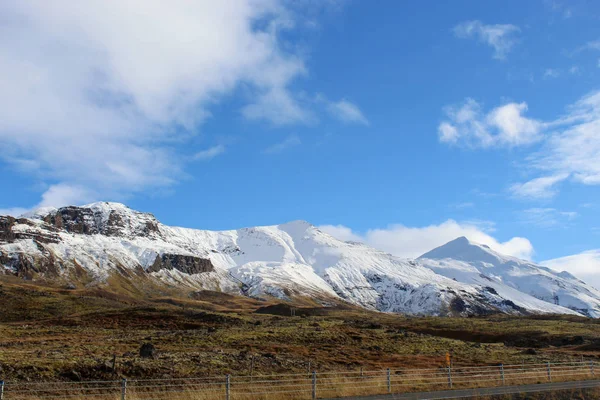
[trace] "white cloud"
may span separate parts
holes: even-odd
[[[575,50],[575,53],[580,52],[586,50],[600,50],[600,39],[597,40],[589,41]]]
[[[455,126],[448,122],[443,122],[439,125],[438,130],[440,141],[447,143],[453,143],[451,144],[457,143],[460,138],[461,138],[461,134]]]
[[[415,258],[460,236],[465,236],[475,242],[487,245],[491,248],[505,254],[529,260],[533,254],[533,247],[527,238],[516,237],[504,242],[500,242],[482,229],[481,225],[472,223],[460,223],[453,220],[449,220],[438,225],[432,225],[424,227],[407,227],[403,225],[392,225],[384,229],[372,229],[363,234],[353,232],[350,228],[340,225],[335,226],[329,225],[322,226],[318,228],[341,240],[361,241],[375,248],[380,249],[400,257]]]
[[[574,180],[584,184],[593,185],[600,185],[600,90],[582,98],[569,108],[569,113],[548,125],[559,128],[547,140],[541,150],[530,156],[529,160],[535,168],[561,176],[567,174],[571,175]]]
[[[341,122],[349,124],[354,124],[369,125],[369,121],[361,110],[356,104],[344,99],[337,101],[330,100],[322,93],[317,93],[313,99],[314,103],[318,104],[325,108],[330,115]]]
[[[304,61],[294,50],[293,43],[283,42],[281,32],[294,26],[297,15],[278,0],[185,1],[129,0],[108,3],[102,0],[89,0],[84,3],[61,0],[49,2],[38,0],[10,0],[0,2],[0,76],[0,137],[1,157],[12,165],[46,182],[58,182],[65,187],[88,188],[107,197],[117,197],[172,184],[181,178],[184,162],[194,157],[177,154],[172,145],[196,133],[199,127],[210,115],[211,106],[242,88],[249,104],[241,112],[250,119],[266,119],[278,124],[304,121],[311,116],[290,89],[290,83],[307,73]]]
[[[600,185],[600,90],[587,95],[568,107],[566,114],[550,121],[541,121],[527,118],[522,115],[527,109],[526,103],[510,103],[495,109],[484,115],[478,103],[468,98],[462,106],[451,106],[444,109],[449,120],[441,123],[438,128],[440,142],[486,148],[502,145],[512,147],[526,145],[541,141],[543,145],[526,157],[529,167],[542,175],[527,182],[514,184],[509,189],[515,196],[529,198],[551,198],[557,193],[557,184],[566,179],[588,185]]]
[[[541,124],[535,120],[523,117],[522,113],[526,112],[528,108],[526,103],[509,103],[493,110],[487,115],[487,124],[498,129],[498,142],[512,146],[527,145],[541,140],[540,134]]]
[[[600,249],[596,249],[577,254],[549,260],[542,262],[541,264],[557,271],[566,271],[572,274],[595,287],[600,289]]]
[[[450,106],[445,108],[445,113],[449,120],[441,123],[438,128],[439,139],[443,142],[453,144],[463,144],[473,147],[482,147],[503,146],[512,147],[529,145],[542,140],[541,133],[542,125],[539,121],[522,116],[528,110],[527,103],[508,103],[493,109],[489,113],[484,114],[479,103],[468,97],[461,106]]]
[[[65,184],[57,184],[49,187],[42,196],[42,200],[37,207],[59,207],[65,205],[79,205],[83,203],[87,203],[95,200],[95,194],[83,187]]]
[[[552,176],[548,176],[536,178],[524,183],[515,183],[509,189],[511,193],[517,197],[536,199],[541,199],[554,197],[558,192],[556,185],[569,177],[569,174],[559,174]]]
[[[544,71],[543,77],[546,79],[552,78],[556,78],[560,76],[560,71],[556,69],[549,68]]]
[[[283,125],[298,122],[308,123],[316,120],[311,112],[299,105],[297,101],[293,98],[285,90],[273,89],[259,96],[257,101],[244,107],[241,113],[247,118],[253,120],[258,120],[262,119],[270,121],[276,125]]]
[[[202,160],[204,161],[213,159],[213,158],[224,153],[226,149],[224,145],[217,145],[198,152],[194,155],[194,159],[198,160]]]
[[[318,227],[319,229],[340,240],[344,241],[365,242],[365,238],[356,233],[353,232],[352,229],[343,225],[323,225]]]
[[[520,28],[514,25],[508,24],[485,25],[481,21],[476,20],[464,22],[454,27],[454,34],[460,38],[473,38],[490,46],[494,49],[494,59],[505,59],[508,54],[517,41],[515,37],[516,33],[520,32]]]
[[[4,209],[0,209],[0,215],[4,215],[19,216],[36,209],[48,207],[56,207],[56,208],[69,205],[79,205],[95,201],[97,198],[97,194],[84,187],[62,183],[49,186],[43,194],[40,202],[30,209],[19,207]]]
[[[579,216],[578,212],[570,211],[563,211],[552,208],[541,208],[537,207],[527,209],[522,212],[522,222],[528,225],[533,225],[544,228],[556,227],[558,226],[563,227]]]
[[[6,208],[0,209],[0,216],[4,216],[6,215],[16,217],[18,217],[30,210],[27,209],[18,207],[13,207],[15,208]]]
[[[344,99],[337,102],[331,102],[328,107],[330,113],[335,117],[341,121],[347,123],[357,123],[365,125],[370,124],[363,114],[361,110],[354,104]]]
[[[274,144],[270,146],[263,150],[263,154],[277,154],[282,152],[289,148],[297,146],[301,144],[300,138],[296,135],[289,135],[286,139],[279,143]]]

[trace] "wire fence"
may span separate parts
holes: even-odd
[[[534,364],[451,367],[418,369],[402,368],[390,368],[383,370],[333,372],[247,376],[228,375],[224,376],[174,379],[140,379],[104,381],[69,382],[0,382],[0,400],[82,399],[99,400],[205,400],[213,399],[238,400],[267,400],[284,399],[295,400],[392,393],[421,392],[440,390],[475,388],[538,383],[559,382],[595,379],[600,364],[593,362],[571,362]]]

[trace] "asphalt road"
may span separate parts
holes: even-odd
[[[591,381],[581,381],[539,384],[520,385],[486,388],[453,390],[430,392],[406,393],[379,395],[348,397],[342,398],[345,400],[395,400],[399,399],[406,400],[415,400],[454,399],[467,398],[481,396],[498,395],[507,394],[540,392],[562,390],[600,387],[600,380],[593,380]]]

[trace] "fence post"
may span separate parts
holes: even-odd
[[[504,368],[503,364],[500,364],[501,377],[502,381],[502,384],[504,387],[505,383],[505,377]]]
[[[316,371],[313,371],[312,376],[312,399],[317,399],[317,375]]]
[[[226,377],[226,387],[225,385],[226,393],[226,400],[230,400],[230,385],[231,383],[230,374],[227,374]]]
[[[127,385],[127,381],[126,379],[122,379],[121,384],[121,400],[125,400],[126,399]]]
[[[387,387],[388,393],[391,393],[391,372],[390,368],[387,368]]]
[[[0,400],[3,400],[4,396],[4,383],[5,385],[4,381],[0,381]]]
[[[547,371],[548,379],[551,383],[552,381],[551,369],[550,362],[547,362]]]
[[[453,385],[452,381],[451,366],[448,366],[447,369],[448,376],[448,380],[449,388],[452,389]]]

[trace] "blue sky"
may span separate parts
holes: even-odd
[[[592,1],[513,1],[400,2],[396,1],[264,2],[153,2],[125,1],[113,4],[92,0],[74,6],[71,1],[43,2],[33,1],[5,1],[0,7],[0,71],[4,77],[0,86],[0,179],[4,196],[0,197],[1,212],[16,214],[40,206],[59,206],[103,200],[120,201],[135,209],[153,212],[163,223],[205,229],[224,229],[305,219],[344,239],[362,240],[398,255],[412,257],[463,234],[506,253],[538,261],[551,260],[550,265],[592,280],[600,266],[600,17],[600,4]]]

